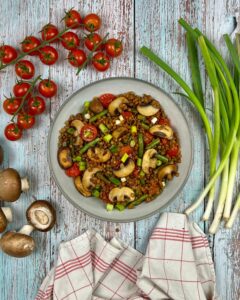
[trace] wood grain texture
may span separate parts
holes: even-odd
[[[214,0],[208,1],[200,0],[190,1],[158,0],[149,1],[143,0],[123,0],[119,1],[103,0],[82,1],[70,0],[9,0],[1,2],[0,19],[0,40],[16,46],[27,34],[36,34],[48,21],[59,25],[65,9],[76,7],[83,15],[92,12],[100,13],[103,20],[102,34],[108,32],[114,36],[123,38],[125,49],[123,56],[113,63],[111,70],[103,74],[97,73],[91,68],[84,70],[77,78],[73,68],[63,61],[67,54],[65,50],[61,49],[60,61],[54,66],[49,68],[38,63],[36,58],[31,58],[37,65],[37,74],[50,75],[59,85],[59,95],[48,106],[48,112],[38,119],[36,128],[28,132],[22,141],[13,143],[6,142],[3,137],[3,129],[10,118],[0,110],[0,141],[5,151],[4,167],[10,166],[29,176],[31,184],[30,192],[15,203],[10,205],[14,208],[15,214],[14,221],[10,229],[20,228],[25,222],[25,211],[31,200],[31,194],[40,199],[49,199],[57,209],[58,225],[48,234],[37,233],[33,234],[38,246],[36,252],[30,257],[23,259],[10,258],[0,253],[0,300],[33,300],[43,279],[53,264],[60,241],[71,239],[89,228],[94,228],[108,239],[116,235],[139,250],[144,252],[151,232],[159,217],[159,213],[145,220],[134,223],[120,224],[100,221],[83,214],[66,201],[51,178],[46,158],[47,136],[51,122],[62,103],[75,91],[85,85],[96,80],[113,76],[135,76],[153,83],[170,93],[180,90],[178,86],[165,74],[137,53],[141,45],[149,46],[180,73],[186,80],[190,82],[184,32],[176,21],[182,16],[192,24],[200,28],[224,51],[225,46],[221,38],[222,33],[233,31],[234,23],[233,17],[239,10],[239,0]],[[215,263],[219,295],[222,300],[235,300],[240,298],[240,238],[239,229],[240,221],[239,218],[231,232],[221,228],[215,238],[209,238]],[[184,111],[193,135],[194,151],[194,162],[192,172],[185,187],[167,210],[181,213],[199,194],[207,177],[207,158],[205,154],[205,139],[198,114],[184,99],[174,96],[174,98]],[[13,68],[9,68],[0,75],[0,99],[11,91],[15,78]],[[202,206],[192,215],[192,219],[199,223],[203,210]],[[208,225],[200,221],[200,226],[207,231]],[[209,82],[203,83],[209,89]]]

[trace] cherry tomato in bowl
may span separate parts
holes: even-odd
[[[102,41],[102,39],[100,35],[96,33],[90,33],[85,39],[85,46],[89,49],[87,50],[93,51],[94,47],[95,49],[95,51],[102,50],[100,49],[104,46],[101,44],[100,44]],[[96,47],[99,43],[100,45],[97,47]]]
[[[24,113],[20,114],[18,114],[17,119],[17,124],[20,129],[24,130],[29,129],[33,127],[35,123],[35,117],[31,115]]]
[[[80,49],[75,49],[71,51],[70,51],[68,56],[68,60],[71,65],[75,67],[80,67],[84,64],[87,59],[87,57],[84,51]]]
[[[112,38],[108,40],[107,41],[105,44],[105,49],[107,54],[112,57],[117,57],[121,55],[123,48],[122,43],[121,41],[114,38]]]
[[[39,39],[33,36],[27,36],[21,43],[22,50],[24,53],[28,53],[30,51],[32,52],[28,54],[31,55],[29,56],[39,55],[39,50],[33,51],[36,47],[40,46],[41,42]]]
[[[42,39],[42,40],[47,41],[52,40],[50,39],[55,39],[49,43],[51,43],[55,42],[59,39],[56,38],[59,33],[59,32],[58,28],[54,25],[50,23],[48,24],[47,24],[43,27],[41,31]]]
[[[33,116],[36,115],[42,114],[45,110],[46,107],[44,99],[38,96],[35,96],[30,98],[27,103],[27,110],[28,114],[33,115]]]
[[[103,52],[99,51],[101,52],[97,52],[93,57],[92,62],[95,69],[101,72],[103,72],[107,70],[110,66],[110,60],[108,56]]]
[[[68,11],[67,11],[64,18],[65,23],[66,27],[74,29],[79,28],[81,25],[82,20],[80,15],[79,12],[73,9],[72,9]]]
[[[16,49],[11,46],[7,45],[4,45],[0,47],[0,60],[3,64],[7,64],[11,62],[15,59],[16,59],[18,55]]]
[[[100,28],[101,24],[101,20],[99,16],[93,13],[89,14],[83,19],[83,22],[85,29],[91,32],[97,31]]]
[[[101,95],[99,98],[100,101],[104,107],[105,108],[107,108],[109,105],[116,97],[115,95],[108,93]]]
[[[23,79],[30,79],[34,76],[35,72],[35,68],[31,61],[27,60],[21,60],[17,62],[15,66],[15,71],[17,75]]]
[[[19,98],[8,98],[10,99],[5,99],[3,103],[3,108],[5,112],[11,115],[13,115],[19,108],[21,104],[21,99]]]
[[[81,173],[81,171],[80,171],[78,163],[75,162],[71,167],[66,170],[65,171],[66,175],[70,177],[76,177],[80,175]]]
[[[77,48],[80,44],[80,40],[77,34],[71,31],[69,31],[65,33],[61,36],[61,43],[64,48],[68,50],[72,50]]]
[[[22,135],[22,131],[18,126],[16,123],[11,123],[7,125],[4,131],[5,136],[8,140],[12,141],[16,141],[20,139],[21,139]]]
[[[24,97],[31,87],[31,85],[29,83],[25,82],[18,82],[18,83],[14,85],[13,90],[13,92],[16,97],[20,97],[20,98]]]
[[[50,98],[56,95],[57,91],[57,87],[56,83],[52,80],[48,79],[43,79],[45,80],[41,80],[38,86],[38,90],[41,95],[47,98]]]
[[[97,137],[98,133],[97,129],[94,125],[88,124],[87,124],[83,126],[80,133],[81,138],[85,141],[89,142],[93,140]]]
[[[167,150],[166,154],[171,158],[176,157],[177,156],[179,152],[179,148],[178,147],[174,145],[173,147],[172,147],[168,150]]]
[[[42,63],[48,65],[53,65],[58,59],[58,53],[56,49],[54,47],[50,46],[45,46],[41,48],[40,52],[39,57]]]

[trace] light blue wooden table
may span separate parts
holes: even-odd
[[[77,8],[83,15],[92,12],[99,13],[103,20],[102,34],[110,31],[110,35],[123,38],[124,44],[124,52],[120,59],[114,61],[110,71],[100,74],[89,68],[76,77],[75,72],[64,60],[67,52],[61,50],[60,62],[50,68],[37,64],[37,74],[49,75],[60,85],[58,96],[48,104],[47,113],[37,119],[37,126],[26,134],[23,140],[14,143],[8,142],[3,138],[3,129],[10,118],[0,109],[0,142],[5,152],[4,167],[12,166],[29,177],[31,185],[30,192],[10,206],[14,209],[14,220],[9,229],[17,229],[25,223],[25,211],[31,200],[31,194],[40,199],[50,200],[56,208],[58,217],[58,224],[52,231],[46,234],[35,232],[33,236],[37,244],[37,250],[32,256],[22,259],[15,259],[0,253],[0,300],[32,300],[45,276],[53,264],[59,244],[80,234],[88,228],[94,228],[108,239],[115,235],[144,253],[148,238],[159,216],[158,214],[145,220],[134,223],[120,224],[99,221],[80,212],[64,199],[51,178],[46,158],[47,136],[51,122],[62,103],[76,90],[93,81],[112,76],[134,76],[153,83],[170,93],[179,89],[171,79],[139,55],[139,47],[143,45],[149,46],[158,53],[189,81],[189,76],[184,34],[177,21],[182,16],[203,31],[222,48],[224,44],[221,37],[224,32],[232,33],[234,26],[234,17],[239,10],[239,0],[197,0],[193,1],[155,0],[80,0],[2,0],[0,12],[0,41],[15,46],[27,35],[32,34],[36,35],[45,23],[60,24],[64,9]],[[240,225],[239,218],[230,232],[221,228],[215,236],[209,238],[216,270],[218,291],[222,300],[236,300],[240,298]],[[207,174],[207,160],[204,136],[201,123],[196,112],[185,100],[174,96],[184,111],[194,138],[194,163],[191,175],[185,187],[167,210],[180,213],[198,196],[204,185]],[[9,94],[15,81],[14,69],[10,67],[0,75],[0,100],[4,99],[4,94]],[[209,224],[199,221],[203,211],[202,206],[191,216],[207,232]],[[30,59],[36,61],[35,57]]]

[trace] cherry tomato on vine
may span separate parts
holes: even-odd
[[[81,173],[81,171],[80,171],[78,163],[75,163],[71,166],[73,167],[71,167],[66,170],[65,171],[66,175],[70,177],[76,177],[80,175]]]
[[[11,123],[7,125],[4,132],[5,136],[8,140],[13,141],[19,140],[22,136],[22,131],[18,126],[16,123]]]
[[[21,60],[17,62],[15,66],[15,71],[17,75],[23,79],[30,79],[34,76],[35,72],[35,68],[31,61],[27,60]]]
[[[95,69],[101,72],[103,72],[107,70],[110,66],[110,60],[108,56],[103,52],[97,52],[93,57],[92,62]]]
[[[94,47],[98,45],[98,44],[102,42],[102,39],[100,35],[96,33],[90,33],[85,39],[85,46],[91,51],[93,51]],[[98,46],[95,50],[96,51],[101,50],[102,46],[103,48],[102,44]]]
[[[18,82],[18,83],[14,85],[13,90],[13,92],[16,97],[20,97],[20,98],[24,97],[29,90],[31,86],[29,83],[25,82]]]
[[[0,60],[3,64],[7,64],[11,62],[15,59],[16,59],[18,55],[16,50],[11,46],[7,45],[4,45],[0,47]]]
[[[80,27],[82,20],[80,15],[79,12],[73,9],[72,9],[68,11],[67,11],[65,16],[64,19],[66,27],[73,28],[71,29],[75,29],[79,27]]]
[[[101,25],[101,20],[99,16],[93,13],[92,13],[88,15],[84,18],[83,22],[85,29],[91,32],[93,32],[99,29]]]
[[[42,63],[48,65],[53,65],[58,59],[58,53],[56,49],[51,46],[45,46],[41,48],[40,51],[39,57]]]
[[[30,98],[27,103],[27,110],[28,114],[33,115],[33,116],[36,115],[42,114],[45,110],[46,107],[44,99],[38,96],[35,96]]]
[[[19,98],[8,98],[10,99],[5,99],[3,103],[3,108],[5,112],[11,115],[13,115],[19,108],[21,104],[21,99]]]
[[[89,142],[93,140],[97,137],[98,133],[97,129],[94,125],[88,124],[87,124],[83,126],[81,130],[80,135],[84,141],[88,141]]]
[[[20,129],[24,130],[29,129],[33,127],[35,123],[35,117],[31,115],[24,113],[22,114],[18,114],[17,119],[17,124]]]
[[[77,34],[71,31],[64,33],[61,37],[61,43],[64,48],[68,50],[72,50],[77,48],[80,44],[80,40]]]
[[[116,97],[115,95],[108,93],[101,95],[99,98],[100,101],[104,107],[105,108],[107,108],[109,105]]]
[[[40,46],[41,42],[39,39],[33,36],[28,36],[22,41],[24,42],[21,42],[22,51],[25,53],[30,52],[28,51],[32,51],[33,52],[29,53],[30,56],[39,55],[39,50],[33,51],[32,50],[39,46]]]
[[[84,51],[80,49],[75,49],[71,51],[70,51],[68,56],[68,60],[71,65],[75,67],[81,67],[87,59],[87,57]]]
[[[47,98],[50,98],[56,95],[57,91],[57,86],[55,82],[49,79],[43,79],[45,80],[41,80],[38,86],[38,90],[41,95]]]
[[[59,33],[59,32],[58,28],[54,25],[50,23],[46,25],[42,28],[41,32],[42,38],[42,40],[47,41],[56,37]],[[51,43],[56,42],[58,40],[57,38],[50,42]]]
[[[107,54],[112,57],[116,57],[120,55],[121,55],[123,48],[122,43],[121,41],[114,38],[111,38],[110,40],[109,38],[105,44],[105,49]]]

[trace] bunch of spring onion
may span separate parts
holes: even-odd
[[[188,215],[196,209],[204,200],[207,195],[208,197],[207,205],[203,217],[205,221],[209,219],[213,207],[214,199],[218,200],[217,208],[214,217],[213,221],[209,229],[209,233],[215,233],[218,228],[222,217],[225,221],[225,227],[231,228],[240,208],[240,193],[233,207],[233,191],[237,168],[240,145],[240,34],[236,34],[236,41],[234,45],[227,33],[224,37],[231,59],[231,65],[229,66],[214,45],[204,34],[197,29],[194,29],[184,20],[180,18],[179,23],[186,29],[187,44],[192,82],[191,87],[167,64],[162,60],[148,48],[144,46],[139,50],[142,54],[155,63],[172,77],[180,86],[183,89],[185,98],[195,106],[199,113],[203,122],[208,141],[210,168],[209,181],[205,188],[195,203],[186,209],[185,213]],[[200,51],[212,89],[213,116],[213,125],[207,115],[203,93],[199,65],[199,53]],[[216,193],[216,181],[221,175],[221,186],[218,195]]]

